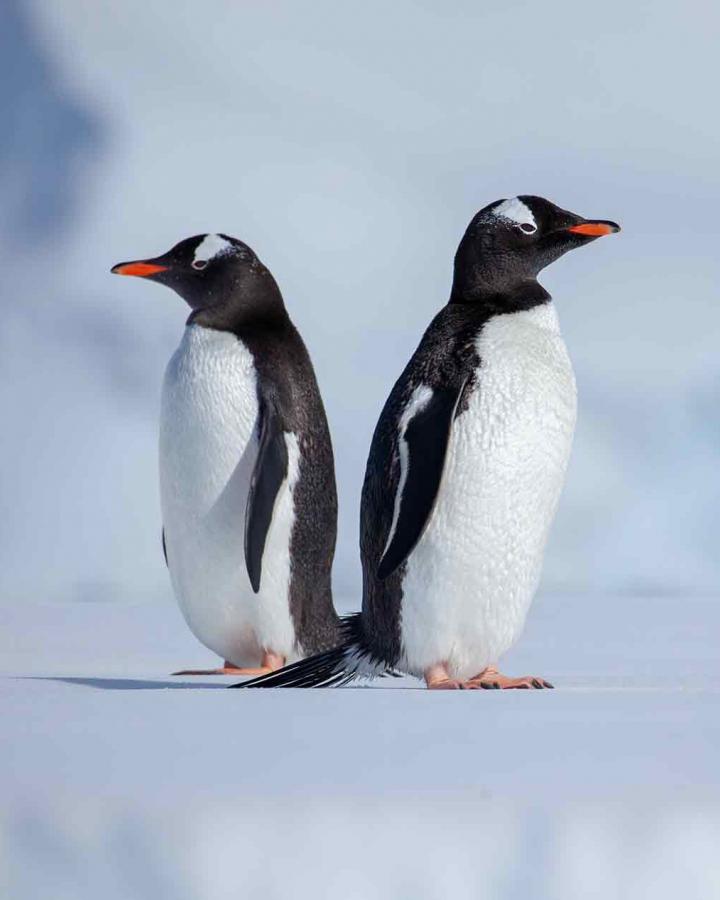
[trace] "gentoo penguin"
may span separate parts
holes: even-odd
[[[424,678],[429,689],[552,687],[540,677],[511,678],[498,672],[498,661],[520,634],[540,576],[543,553],[565,476],[576,417],[576,383],[549,293],[537,282],[537,273],[565,253],[620,229],[614,222],[585,219],[536,196],[521,196],[492,203],[474,216],[457,250],[450,301],[434,318],[384,406],[372,440],[362,494],[361,547],[364,586],[362,612],[345,620],[343,642],[335,649],[240,686],[316,686],[342,684],[357,676],[372,676],[395,670]]]
[[[192,309],[180,344],[167,366],[162,392],[160,434],[160,480],[164,552],[176,598],[194,636],[225,660],[223,668],[175,674],[263,674],[279,668],[287,661],[334,647],[340,638],[339,622],[332,603],[331,570],[336,538],[337,502],[332,447],[325,413],[309,355],[284,306],[282,295],[271,273],[245,243],[224,234],[203,234],[183,240],[161,257],[115,265],[111,272],[142,277],[172,287]]]

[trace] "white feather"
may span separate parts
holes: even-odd
[[[570,453],[576,413],[576,391],[573,372],[552,305],[547,304],[531,310],[493,317],[484,327],[476,344],[481,363],[467,409],[458,416],[453,426],[442,484],[430,523],[408,561],[403,587],[401,626],[404,657],[402,668],[420,676],[428,666],[447,661],[452,676],[467,679],[498,659],[519,637],[539,580],[544,549],[559,498]]]
[[[289,546],[294,517],[293,492],[299,472],[299,449],[296,436],[287,432],[288,476],[279,492],[265,546],[260,591],[256,596],[249,582],[244,557],[244,522],[249,485],[257,454],[257,428],[258,406],[255,369],[251,353],[234,335],[193,325],[186,328],[183,340],[167,367],[162,394],[160,440],[160,479],[162,511],[171,580],[180,607],[189,626],[198,639],[218,655],[238,665],[257,665],[263,648],[295,659],[295,636],[289,610],[290,559]]]
[[[530,225],[537,230],[537,224],[532,212],[526,204],[522,202],[519,198],[515,197],[501,202],[490,210],[491,215],[496,217],[505,219],[519,225],[525,224]]]
[[[218,256],[231,251],[233,247],[232,243],[217,234],[207,234],[195,250],[193,261],[198,262],[202,261],[206,262]]]
[[[404,489],[406,484],[408,473],[408,447],[405,438],[406,431],[411,419],[426,407],[433,395],[432,389],[426,385],[419,385],[415,389],[403,412],[399,422],[398,441],[400,472],[394,506],[393,518],[383,554],[385,554],[395,535],[400,513]]]

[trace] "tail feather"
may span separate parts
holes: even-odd
[[[335,648],[291,664],[275,672],[232,685],[231,688],[271,688],[290,687],[305,688],[342,686],[359,677],[372,677],[385,674],[388,668],[386,664],[374,658],[367,647],[361,627],[360,614],[354,614],[343,619],[341,626],[341,641]]]

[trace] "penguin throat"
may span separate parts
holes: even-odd
[[[469,280],[455,277],[449,302],[455,304],[470,304],[485,308],[494,313],[509,312],[527,310],[551,301],[550,293],[533,277],[507,282],[500,280],[486,280],[481,278]]]
[[[221,300],[194,309],[187,321],[187,325],[194,324],[218,330],[238,332],[248,328],[283,325],[289,320],[279,288],[269,272],[263,270],[244,275],[223,291],[218,292]]]

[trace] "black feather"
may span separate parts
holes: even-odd
[[[434,390],[429,401],[410,421],[405,430],[404,438],[407,448],[407,475],[399,501],[399,514],[392,540],[384,553],[377,570],[378,579],[383,580],[393,573],[410,555],[422,536],[430,520],[440,489],[453,420],[467,380],[467,378],[449,387]]]
[[[230,688],[282,688],[287,687],[306,688],[343,686],[358,676],[358,660],[368,655],[361,627],[361,615],[355,614],[343,619],[341,625],[342,641],[338,646],[330,650],[288,665],[275,672],[231,685]]]

